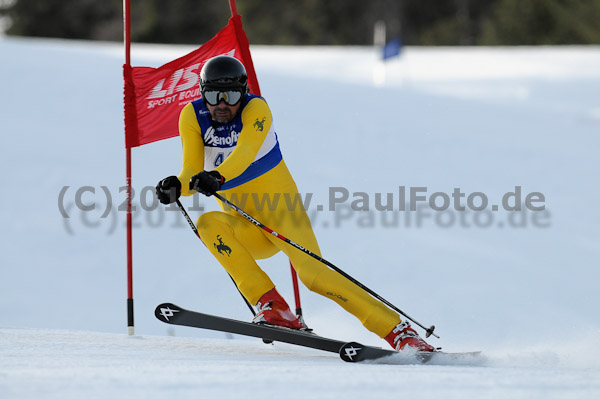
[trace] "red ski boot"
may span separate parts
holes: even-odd
[[[306,328],[291,311],[288,305],[275,288],[274,288],[262,296],[257,304],[259,312],[252,321],[253,323],[262,324],[267,324],[299,330]]]
[[[400,351],[407,346],[415,349],[419,351],[431,352],[435,350],[435,348],[424,341],[410,325],[407,321],[403,321],[394,328],[385,338],[385,339],[395,350]]]

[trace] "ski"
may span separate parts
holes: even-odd
[[[312,333],[245,322],[197,312],[185,309],[171,303],[164,303],[157,306],[155,310],[155,317],[166,323],[206,329],[248,336],[302,346],[334,353],[339,353],[340,349],[346,342],[322,337]]]
[[[484,360],[480,352],[469,352],[451,353],[439,351],[430,352],[404,351],[399,352],[392,350],[366,346],[356,342],[350,342],[345,344],[341,347],[339,352],[341,359],[347,362],[352,362],[373,361],[378,363],[393,364],[426,364],[424,363],[437,364],[470,365],[480,364]]]
[[[339,354],[342,360],[349,362],[374,361],[378,363],[401,364],[422,364],[426,363],[439,364],[475,364],[480,352],[450,353],[437,351],[433,352],[398,352],[353,342],[347,342],[323,337],[313,333],[246,322],[193,311],[185,309],[171,303],[164,303],[157,306],[155,310],[155,317],[161,321],[170,324],[199,328],[259,338],[264,340],[275,341],[296,345]]]

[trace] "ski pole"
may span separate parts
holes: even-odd
[[[239,213],[245,218],[252,223],[285,242],[326,265],[343,276],[370,294],[374,297],[411,321],[421,328],[426,331],[426,338],[432,335],[438,339],[440,337],[434,333],[435,326],[432,324],[428,329],[381,296],[358,281],[330,262],[286,237],[269,228],[234,204],[216,192],[214,196],[227,205]]]
[[[195,225],[189,216],[187,212],[179,200],[177,198],[176,202],[179,208],[190,226],[198,238],[203,242]],[[241,292],[235,281],[232,276],[228,274],[232,281],[236,287],[236,288],[244,300],[246,304],[254,316],[256,316],[256,312],[252,306]]]

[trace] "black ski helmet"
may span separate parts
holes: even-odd
[[[223,55],[210,58],[204,65],[200,73],[200,85],[202,93],[207,89],[215,89],[219,90],[226,89],[242,89],[244,95],[248,90],[248,80],[246,70],[242,63],[234,57]]]

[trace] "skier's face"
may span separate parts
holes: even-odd
[[[213,119],[220,123],[227,123],[231,121],[236,115],[239,110],[241,103],[239,102],[235,105],[232,106],[227,104],[223,99],[216,105],[211,105],[207,103],[206,105]]]

